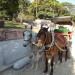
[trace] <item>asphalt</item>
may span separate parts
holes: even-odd
[[[71,53],[72,56],[71,56],[71,58],[67,60],[66,62],[63,60],[63,62],[61,64],[58,63],[57,64],[55,64],[55,66],[54,66],[54,75],[75,75],[75,57],[74,57],[75,55],[74,54],[75,51],[74,51],[75,47],[74,44],[75,44],[74,40],[75,36],[73,35],[73,40],[72,41],[73,41],[73,43],[72,43],[72,52]],[[44,70],[44,63],[41,62],[39,62],[39,66],[38,66],[38,69],[35,71],[35,68],[33,69],[31,68],[31,65],[28,65],[28,66],[18,70],[14,70],[14,69],[12,69],[12,67],[5,70],[3,72],[0,72],[0,75],[46,75],[49,74],[49,70],[47,74],[43,74],[43,70]],[[20,49],[21,51],[22,49]],[[22,40],[20,41],[21,42]],[[22,44],[22,43],[21,44]],[[1,45],[1,44],[0,44]],[[22,45],[21,46],[22,46]]]
[[[0,75],[43,75],[44,65],[44,63],[43,65],[40,61],[40,63],[37,70],[35,72],[35,68],[33,69],[31,69],[31,66],[22,68],[23,69],[18,70],[14,70],[11,68],[8,69],[0,73]],[[75,75],[75,61],[74,63],[73,59],[69,59],[69,60],[65,62],[63,59],[63,63],[59,64],[59,63],[54,66],[54,75]],[[49,73],[50,72],[46,73],[49,74]],[[45,73],[44,75],[46,75]]]

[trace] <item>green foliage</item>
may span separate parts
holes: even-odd
[[[44,14],[52,16],[54,12],[55,16],[68,15],[69,15],[69,14],[68,10],[64,7],[65,3],[61,4],[63,3],[59,3],[59,1],[55,0],[38,0],[36,4],[36,0],[32,3],[31,3],[29,7],[30,13],[34,15],[34,16],[38,15],[39,17],[40,14]],[[35,13],[37,12],[38,14]],[[37,11],[36,10],[37,7]]]
[[[38,17],[41,16],[44,18],[52,18],[53,16],[53,12],[52,11],[50,12],[44,11],[46,12],[42,11],[39,11],[38,13]]]
[[[60,2],[56,0],[37,0],[37,4],[36,1],[36,0],[33,1],[35,2],[30,3],[30,0],[0,0],[0,17],[7,17],[7,16],[11,18],[12,20],[12,18],[16,18],[18,16],[23,19],[26,18],[28,18],[30,15],[30,19],[32,15],[33,16],[36,17],[36,15],[39,16],[41,14],[51,16],[56,15],[54,16],[59,16],[70,15],[70,14],[67,9],[67,8],[64,7],[67,6],[72,7],[73,5],[72,4],[67,2],[62,3],[58,3]]]
[[[27,14],[27,16],[29,12],[28,9],[29,4],[30,6],[30,1],[28,0],[9,0],[11,1],[7,0],[0,0],[0,16],[3,17],[4,17],[8,16],[12,19],[17,17],[19,13],[21,13],[25,15]]]
[[[63,2],[62,5],[65,6],[71,6],[72,8],[73,4],[68,2]]]
[[[20,12],[28,15],[29,11],[28,13],[28,6],[30,5],[30,1],[28,0],[19,0],[19,10]]]
[[[1,16],[7,16],[7,15],[11,17],[12,19],[15,14],[15,17],[18,11],[18,9],[19,3],[18,5],[18,0],[9,0],[11,1],[7,0],[0,0],[0,8]]]
[[[23,25],[20,23],[15,23],[12,21],[6,21],[4,27],[5,28],[25,28],[25,25]]]
[[[27,14],[28,15],[32,15],[30,12],[29,14],[30,10],[28,7],[30,6],[30,1],[28,0],[19,0],[19,9],[18,18],[23,19],[23,20],[26,19]],[[27,19],[28,19],[28,18],[27,17]]]
[[[0,18],[2,18],[6,16],[6,11],[2,10],[4,11],[0,11]]]

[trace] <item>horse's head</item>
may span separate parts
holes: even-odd
[[[37,35],[36,44],[38,47],[43,47],[41,46],[46,45],[50,43],[51,41],[50,33],[48,32],[48,28],[41,28]]]
[[[26,47],[31,41],[32,34],[31,31],[27,30],[23,32],[24,42],[24,47]]]

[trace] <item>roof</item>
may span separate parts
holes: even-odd
[[[56,24],[63,25],[73,25],[72,22],[72,17],[70,16],[65,16],[61,17],[56,17],[51,20]]]
[[[63,25],[72,25],[72,22],[70,21],[61,22],[63,21],[59,22],[56,22],[56,24]]]

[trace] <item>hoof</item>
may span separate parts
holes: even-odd
[[[49,70],[44,70],[43,73],[47,73],[48,71]]]
[[[53,72],[51,72],[50,75],[53,75]]]

